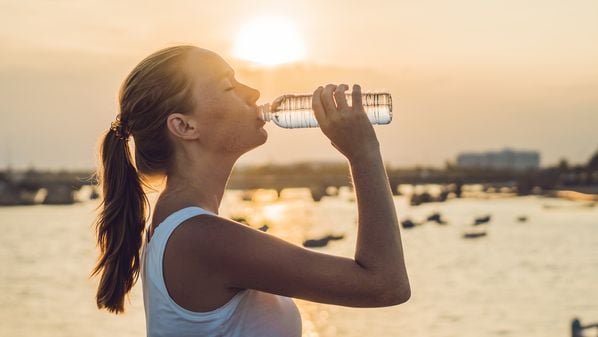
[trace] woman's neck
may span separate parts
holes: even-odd
[[[204,158],[203,160],[189,161],[182,165],[178,165],[167,177],[166,187],[159,198],[167,198],[176,202],[184,202],[199,206],[213,213],[218,214],[219,207],[229,178],[236,159],[214,158]]]

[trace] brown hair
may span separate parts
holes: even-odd
[[[140,271],[140,251],[149,205],[143,186],[149,187],[143,177],[166,175],[172,160],[173,149],[166,126],[167,117],[171,113],[191,113],[194,106],[191,91],[192,81],[183,69],[187,55],[196,47],[190,46],[176,46],[157,51],[143,60],[135,67],[122,84],[119,95],[120,111],[119,118],[133,136],[135,148],[135,159],[133,163],[127,139],[119,139],[119,134],[110,128],[104,135],[100,148],[101,163],[96,173],[97,180],[102,192],[102,201],[96,210],[101,208],[95,221],[97,239],[100,255],[91,275],[101,274],[96,296],[97,306],[117,314],[124,312],[124,299],[138,279]]]

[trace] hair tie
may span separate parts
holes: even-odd
[[[115,120],[111,122],[111,126],[110,129],[115,132],[116,135],[119,139],[127,141],[130,134],[130,130],[128,126],[127,125],[126,121],[122,121],[120,118],[120,114],[119,116],[118,114]]]

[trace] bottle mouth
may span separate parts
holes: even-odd
[[[270,111],[270,103],[265,103],[267,104],[259,105],[257,109],[259,118],[266,122],[267,122],[271,121],[272,117]]]

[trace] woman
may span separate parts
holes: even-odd
[[[97,306],[115,313],[124,312],[124,298],[141,274],[148,336],[301,336],[301,317],[291,297],[324,303],[356,307],[375,307],[395,305],[407,301],[410,296],[410,288],[405,267],[397,218],[376,135],[362,107],[359,85],[353,86],[352,109],[345,100],[346,85],[319,87],[314,92],[313,107],[322,131],[349,161],[358,202],[359,222],[355,259],[333,256],[308,250],[218,215],[219,206],[233,165],[240,156],[266,142],[267,136],[257,110],[258,91],[235,80],[233,70],[221,57],[210,51],[191,46],[178,46],[161,50],[144,59],[124,81],[120,94],[120,114],[106,134],[101,147],[102,166],[98,173],[103,189],[102,209],[97,218],[97,236],[101,255],[93,274],[101,274],[97,295]],[[146,229],[146,211],[150,208],[142,186],[147,177],[166,177],[166,183],[156,202],[151,220]],[[127,141],[130,134],[135,140],[135,166],[132,161]]]

